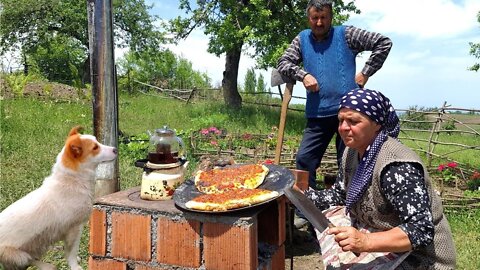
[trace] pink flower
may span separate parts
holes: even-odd
[[[215,127],[211,127],[207,130],[213,133],[217,133],[219,130]]]
[[[442,171],[447,167],[443,164],[440,164],[437,169],[440,173]]]
[[[455,162],[450,162],[446,165],[450,168],[455,168],[459,165]]]
[[[213,140],[209,142],[212,143],[210,144],[217,146],[218,146],[218,142],[214,140]]]
[[[202,135],[208,135],[209,131],[208,129],[203,129],[200,131]]]

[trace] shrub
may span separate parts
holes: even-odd
[[[476,171],[472,174],[472,175],[467,183],[468,189],[474,191],[480,191],[480,172]]]
[[[438,173],[439,172],[443,179],[446,183],[450,183],[455,182],[458,178],[458,164],[455,162],[450,162],[446,164],[440,164],[437,169]]]

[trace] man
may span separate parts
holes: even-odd
[[[331,0],[310,0],[306,8],[306,12],[310,28],[299,33],[279,60],[277,68],[281,73],[302,82],[307,90],[306,113],[307,122],[302,141],[297,154],[296,163],[297,169],[309,171],[309,186],[316,189],[316,171],[331,140],[336,133],[337,162],[339,162],[345,147],[338,133],[338,122],[337,113],[341,97],[347,92],[359,86],[363,87],[371,76],[381,68],[389,53],[392,43],[388,37],[351,26],[332,26],[333,13]],[[371,55],[360,72],[356,74],[355,56],[362,51],[371,51]],[[305,225],[307,221],[301,220],[296,225],[297,227]],[[303,62],[303,68],[299,66]]]

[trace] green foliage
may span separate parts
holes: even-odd
[[[267,92],[267,83],[266,85],[264,77],[262,73],[260,73],[257,80],[256,91],[259,92]],[[268,88],[268,92],[270,92],[270,88]]]
[[[467,182],[467,185],[470,191],[475,191],[479,192],[480,190],[480,172],[476,171],[474,171],[474,172]],[[478,194],[479,195],[480,197],[480,194]]]
[[[422,112],[428,111],[423,107],[418,108],[419,107],[415,105],[416,106],[410,106],[407,112],[401,115],[399,119],[407,121],[403,122],[402,127],[406,128],[427,130],[432,128],[432,123],[425,122],[428,121],[428,120],[425,113]]]
[[[26,76],[22,73],[20,72],[16,72],[18,73],[14,73],[3,76],[3,77],[15,96],[23,96],[23,90],[27,83],[35,81],[43,81],[46,80],[39,75],[35,73],[30,73],[30,74]]]
[[[450,211],[446,213],[447,218],[450,224],[456,249],[457,259],[457,265],[456,269],[464,269],[473,270],[480,269],[480,253],[477,251],[480,244],[480,235],[477,228],[480,228],[480,209],[476,208],[476,209],[461,211]]]
[[[250,68],[246,70],[248,71],[247,72],[245,76],[244,85],[244,91],[247,93],[255,93],[256,91],[256,85],[257,83],[256,76],[254,68]]]
[[[170,21],[169,26],[171,31],[177,34],[177,39],[184,39],[194,28],[203,28],[205,34],[210,37],[208,51],[217,55],[240,48],[245,44],[254,49],[252,55],[258,62],[259,66],[263,68],[276,66],[277,61],[288,45],[299,32],[308,27],[305,11],[308,1],[290,1],[276,0],[268,1],[260,0],[240,1],[222,0],[218,1],[214,0],[198,1],[196,6],[191,5],[189,0],[180,0],[179,8],[185,10],[186,16],[176,18]],[[346,2],[338,0],[334,2],[334,24],[340,24],[348,20],[350,12],[360,13],[355,6],[353,1]]]
[[[470,55],[474,56],[476,59],[480,59],[480,43],[475,43],[471,42],[469,43],[470,47]],[[467,68],[472,71],[476,71],[477,72],[480,68],[480,63],[475,63],[471,67]],[[480,10],[477,14],[477,20],[480,24]]]
[[[455,130],[456,128],[455,124],[455,120],[451,119],[450,119],[443,125],[443,129],[448,130]],[[449,133],[446,134],[451,135],[450,131]]]
[[[179,16],[169,22],[169,31],[176,34],[175,40],[184,39],[196,28],[201,28],[209,40],[207,51],[218,56],[226,54],[226,61],[224,75],[222,83],[225,103],[239,109],[242,100],[238,92],[237,81],[238,67],[244,44],[252,49],[251,56],[256,60],[259,67],[264,68],[276,66],[278,59],[293,39],[299,32],[307,27],[305,10],[308,0],[296,1],[273,0],[269,1],[259,0],[242,1],[228,0],[207,0],[197,1],[196,5],[190,5],[190,0],[179,0],[179,8],[185,10],[186,16]],[[337,0],[334,4],[334,24],[340,24],[348,19],[348,12],[358,12],[352,0],[345,5],[343,1]]]
[[[43,43],[39,43],[35,50],[31,52],[29,57],[30,63],[28,64],[33,64],[41,71],[42,75],[50,81],[59,82],[70,85],[74,85],[79,78],[80,70],[82,69],[84,61],[86,60],[85,50],[79,42],[68,37],[58,35]]]
[[[68,0],[64,1],[38,0],[1,0],[0,18],[9,18],[2,20],[0,30],[0,54],[10,50],[20,50],[28,56],[32,56],[39,65],[41,71],[47,78],[72,83],[72,75],[77,72],[83,78],[83,71],[88,69],[79,68],[79,61],[87,60],[89,44],[88,38],[87,1]],[[147,6],[143,0],[113,0],[114,43],[120,48],[129,47],[131,51],[140,52],[147,50],[158,49],[163,41],[163,34],[157,30],[154,24],[156,17],[151,17],[147,12],[151,7]],[[84,61],[87,66],[90,62]]]
[[[202,73],[193,69],[191,62],[186,59],[176,56],[171,50],[164,50],[162,51],[155,51],[155,53],[148,51],[138,53],[130,52],[126,53],[124,57],[118,61],[119,71],[121,77],[118,84],[120,90],[128,89],[133,84],[135,80],[143,83],[147,83],[162,88],[170,88],[191,89],[195,87],[200,88],[209,88],[211,80],[206,73]]]
[[[458,165],[456,162],[450,162],[446,164],[440,164],[437,169],[437,171],[445,182],[450,184],[455,182],[455,181],[459,179],[460,171],[459,173],[458,167],[457,169]]]

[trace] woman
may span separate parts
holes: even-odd
[[[339,124],[338,131],[347,147],[344,152],[336,183],[331,189],[318,191],[310,188],[304,192],[321,210],[334,206],[344,206],[343,211],[344,215],[339,218],[338,207],[330,220],[338,226],[328,229],[324,232],[317,232],[321,246],[325,267],[331,270],[331,266],[351,263],[358,266],[360,262],[365,264],[365,269],[378,269],[371,266],[381,263],[385,263],[392,259],[396,259],[393,269],[455,269],[455,251],[451,233],[447,220],[444,215],[440,199],[433,190],[427,171],[419,157],[411,150],[396,140],[399,132],[399,120],[389,100],[381,92],[365,89],[353,89],[342,98],[338,114]],[[359,254],[375,254],[371,259],[341,256],[352,252]],[[341,262],[342,258],[348,261]],[[338,252],[331,251],[336,248]]]

